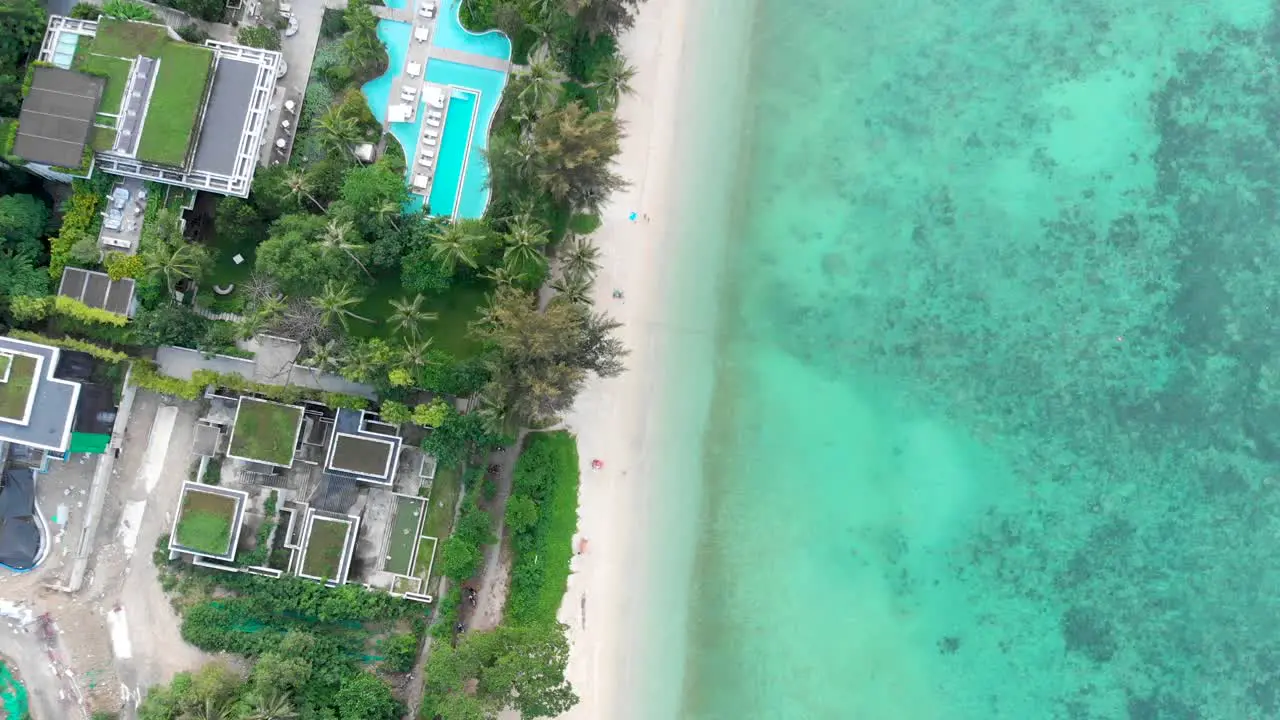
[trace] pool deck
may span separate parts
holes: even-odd
[[[423,0],[413,0],[410,7],[401,9],[382,6],[370,6],[375,15],[380,19],[406,23],[412,26],[411,37],[406,53],[405,64],[394,77],[389,95],[384,132],[389,129],[390,107],[401,104],[399,89],[408,86],[418,89],[417,96],[410,122],[416,122],[418,112],[424,112],[424,99],[428,88],[436,88],[446,100],[443,108],[427,108],[440,114],[441,118],[446,118],[450,95],[450,87],[425,81],[427,65],[432,58],[507,73],[514,68],[510,62],[478,54],[435,46],[437,20],[442,12],[450,12],[448,0],[437,0],[435,17],[426,18],[416,13],[416,5]],[[428,128],[438,133],[437,144],[432,150],[438,150],[438,138],[443,137],[444,124],[442,119],[439,127],[430,127],[424,122],[414,141],[414,147],[404,147],[411,177],[415,178],[420,174],[430,178],[425,187],[409,186],[409,193],[423,197],[424,203],[429,200],[434,182],[434,168],[422,164],[422,150],[430,147],[423,143],[423,135]],[[418,28],[426,28],[429,34],[427,42],[420,42],[414,35]],[[406,71],[410,64],[417,64],[422,70],[417,76],[410,76]]]

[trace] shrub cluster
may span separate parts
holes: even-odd
[[[62,224],[58,235],[51,240],[49,273],[54,280],[60,280],[63,271],[71,258],[71,249],[78,242],[90,236],[98,216],[98,211],[102,196],[88,183],[75,182],[73,186],[73,194],[65,206]]]
[[[509,507],[520,515],[511,531],[515,555],[506,617],[515,624],[539,624],[556,622],[556,615],[567,587],[573,549],[572,539],[577,530],[577,504],[579,480],[578,455],[575,438],[566,431],[531,434],[514,470],[512,495]],[[527,517],[529,500],[538,509],[535,517]]]

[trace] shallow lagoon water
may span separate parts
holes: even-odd
[[[704,466],[679,718],[1065,718],[1259,718],[1280,716],[1280,571],[1273,559],[1280,532],[1280,352],[1277,213],[1280,208],[1280,27],[1271,2],[832,0],[761,0],[756,10],[742,155],[725,258],[711,418],[703,444]]]

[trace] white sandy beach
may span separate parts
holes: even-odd
[[[710,393],[717,252],[710,237],[688,246],[699,213],[726,214],[723,192],[706,192],[697,182],[716,169],[702,157],[708,127],[736,134],[736,124],[696,113],[706,107],[716,108],[721,91],[729,99],[743,72],[729,54],[716,52],[711,27],[744,26],[753,2],[706,0],[646,0],[634,28],[621,39],[622,50],[637,71],[632,94],[622,99],[618,112],[626,130],[617,170],[631,185],[611,198],[594,238],[602,250],[602,268],[595,285],[596,306],[624,323],[619,335],[631,352],[621,377],[590,383],[565,421],[579,439],[582,473],[578,536],[588,541],[586,552],[576,557],[559,618],[570,627],[571,653],[568,676],[582,700],[564,719],[585,720],[674,717],[679,695],[692,540],[674,528],[692,528],[697,507],[698,486],[683,479],[698,477],[700,431]],[[730,80],[712,92],[704,85],[727,74]],[[685,390],[671,403],[677,373]],[[650,676],[659,653],[662,680]],[[605,463],[599,471],[591,468],[593,458]],[[624,301],[612,298],[614,289],[624,292]]]
[[[622,99],[618,112],[626,127],[618,170],[632,185],[610,198],[595,238],[602,251],[602,268],[595,285],[596,306],[624,323],[619,335],[631,351],[625,374],[606,381],[595,380],[580,396],[566,423],[578,437],[583,479],[580,492],[579,537],[588,539],[586,553],[577,556],[559,619],[570,626],[571,655],[568,676],[582,700],[565,720],[591,720],[626,717],[627,692],[640,683],[641,659],[634,651],[643,598],[637,590],[637,569],[645,564],[643,537],[654,525],[654,488],[644,481],[653,476],[660,408],[662,356],[665,342],[662,259],[673,251],[668,206],[672,198],[673,134],[678,118],[677,104],[688,0],[646,0],[634,28],[621,39],[622,49],[637,71],[632,94]],[[595,457],[605,463],[602,471],[590,468]],[[648,216],[632,223],[628,218],[632,211]],[[622,302],[611,296],[616,288],[625,294]]]

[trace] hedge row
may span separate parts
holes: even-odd
[[[140,388],[189,400],[201,398],[208,386],[224,387],[242,393],[254,393],[275,401],[290,404],[305,400],[321,402],[331,408],[364,409],[370,407],[367,398],[340,393],[327,392],[295,386],[282,386],[259,383],[235,374],[223,374],[208,370],[195,370],[190,381],[164,375],[160,373],[155,363],[147,360],[134,360],[131,376],[131,382]]]
[[[125,353],[107,348],[88,342],[71,337],[53,338],[29,331],[17,329],[13,329],[7,335],[12,338],[53,346],[74,351],[83,352],[103,361],[117,363],[127,360],[129,356]]]
[[[59,295],[54,298],[53,310],[59,314],[86,322],[124,327],[128,322],[128,318],[123,315],[111,312],[104,309],[89,307],[80,301],[70,297]]]

